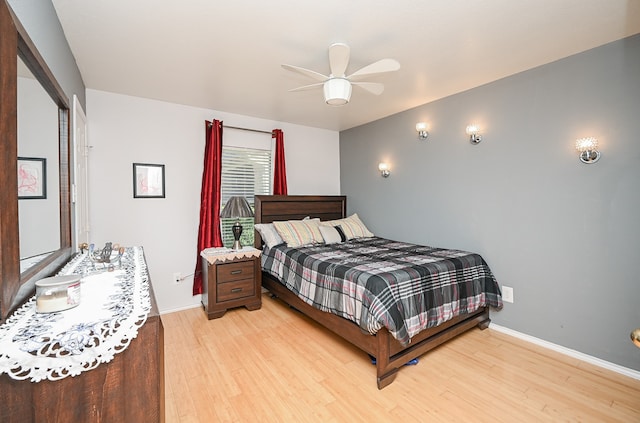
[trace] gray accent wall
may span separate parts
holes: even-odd
[[[69,99],[70,108],[74,93],[85,111],[86,109],[85,87],[82,77],[67,41],[53,4],[50,0],[6,0],[22,24],[59,83]]]
[[[518,74],[340,133],[341,193],[346,195],[349,213],[357,212],[375,235],[398,240],[478,252],[485,258],[500,284],[514,288],[514,302],[491,314],[493,323],[640,372],[640,350],[629,340],[630,331],[640,325],[640,34]],[[602,158],[595,164],[581,164],[574,146],[576,138],[598,137]],[[479,124],[484,141],[473,146],[464,130],[469,123]],[[415,123],[428,122],[430,135],[426,141],[418,140]],[[391,176],[382,179],[377,167],[382,160],[390,165]]]

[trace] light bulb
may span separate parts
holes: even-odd
[[[586,151],[597,150],[598,144],[598,142],[596,138],[592,137],[587,137],[585,138],[577,139],[575,144],[576,150],[582,152]]]

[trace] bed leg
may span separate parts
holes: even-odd
[[[476,326],[482,330],[484,330],[488,328],[490,324],[491,320],[489,317],[489,309],[487,306],[483,315],[483,317],[486,319],[482,321]]]
[[[379,390],[380,390],[389,385],[394,381],[397,375],[398,369],[394,369],[388,373],[384,375],[380,376],[377,377],[377,386]]]
[[[377,374],[377,385],[378,389],[382,389],[392,383],[397,375],[399,368],[390,368],[390,350],[389,339],[391,335],[385,330],[381,330],[376,334],[377,342],[376,368]]]

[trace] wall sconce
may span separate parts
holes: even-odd
[[[418,132],[418,138],[421,140],[425,140],[427,139],[429,134],[427,130],[427,124],[423,122],[418,122],[415,127],[417,132]]]
[[[482,140],[482,135],[479,134],[479,130],[480,131],[478,126],[474,124],[471,124],[466,127],[466,132],[470,137],[470,142],[473,144],[477,144],[481,142]]]
[[[583,163],[590,164],[597,162],[602,154],[597,150],[598,146],[598,142],[597,139],[592,137],[583,138],[576,140],[575,149],[580,152],[579,158]]]
[[[636,346],[640,348],[640,328],[636,328],[638,329],[633,330],[630,335],[632,341]]]
[[[389,167],[387,163],[381,162],[380,164],[379,162],[378,168],[381,173],[381,176],[385,178],[387,178],[390,174],[390,172]]]

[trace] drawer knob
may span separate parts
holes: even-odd
[[[242,291],[244,289],[240,288],[234,288],[230,291],[233,293],[237,293]]]
[[[233,270],[235,271],[231,271],[230,274],[234,275],[241,274],[242,272],[242,270]]]

